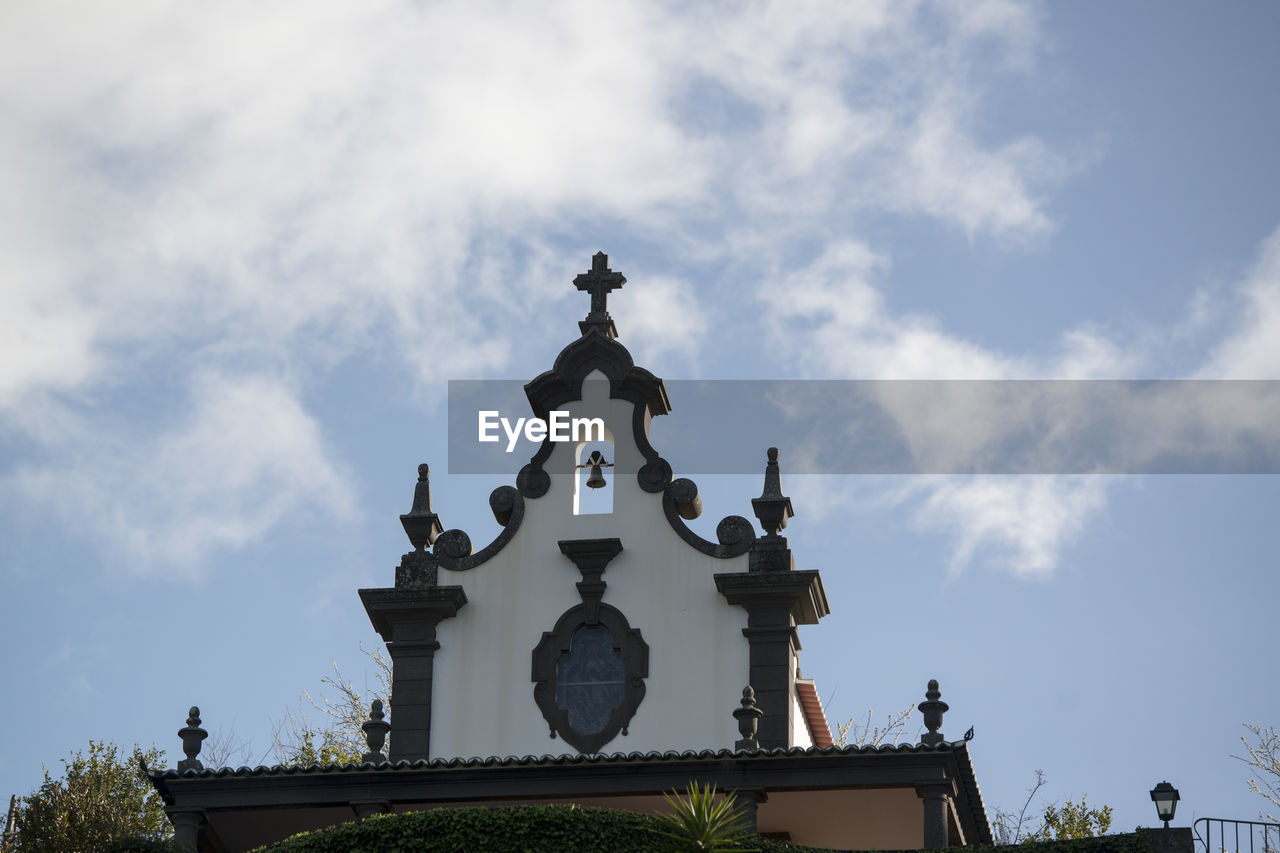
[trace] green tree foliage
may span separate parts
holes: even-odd
[[[737,808],[735,795],[728,794],[718,801],[715,786],[711,784],[700,786],[696,783],[691,783],[683,796],[673,793],[663,795],[672,813],[656,816],[660,826],[653,831],[670,841],[670,849],[679,853],[694,853],[698,851],[721,851],[725,853],[754,853],[760,848],[740,846],[754,837],[742,812]]]
[[[1076,804],[1068,800],[1061,807],[1051,804],[1045,807],[1042,828],[1032,837],[1041,840],[1066,840],[1090,838],[1106,834],[1112,822],[1113,811],[1111,807],[1092,808],[1087,807],[1087,795],[1081,797],[1080,803]]]
[[[55,780],[45,768],[43,784],[20,802],[17,818],[17,851],[24,853],[95,853],[103,851],[128,849],[166,841],[173,834],[162,801],[146,779],[139,766],[140,759],[154,766],[162,760],[163,752],[153,747],[145,751],[136,745],[126,758],[114,743],[90,740],[88,755],[78,751],[68,759],[63,759],[64,777]]]
[[[1092,838],[1106,834],[1111,825],[1113,814],[1112,807],[1091,808],[1087,806],[1087,795],[1082,797],[1078,805],[1069,800],[1061,806],[1051,802],[1042,809],[1039,829],[1029,832],[1029,826],[1035,826],[1034,811],[1028,813],[1034,799],[1047,782],[1044,772],[1035,770],[1035,784],[1027,789],[1028,795],[1017,814],[997,807],[992,825],[995,845],[1002,846],[1049,841],[1061,841]]]

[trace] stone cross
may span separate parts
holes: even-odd
[[[579,290],[591,293],[591,312],[587,321],[599,321],[607,318],[607,294],[611,291],[622,287],[627,279],[621,274],[610,270],[608,266],[608,256],[601,251],[592,256],[592,266],[590,271],[576,276],[573,283]]]

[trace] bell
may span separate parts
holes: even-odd
[[[593,451],[588,460],[591,470],[585,486],[594,489],[605,487],[606,483],[602,470],[602,466],[606,464],[602,455],[599,451]]]

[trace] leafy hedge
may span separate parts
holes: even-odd
[[[1146,832],[1139,831],[1133,833],[1098,836],[1093,838],[1028,842],[1016,846],[956,848],[963,849],[968,853],[1025,853],[1152,853],[1152,844]]]
[[[652,831],[659,825],[652,817],[623,811],[559,805],[543,806],[438,809],[398,815],[379,815],[357,822],[295,836],[263,849],[277,853],[396,853],[402,851],[437,851],[451,853],[559,853],[570,850],[585,853],[618,853],[661,849],[662,838]]]
[[[411,851],[454,853],[642,853],[669,849],[666,840],[654,832],[660,824],[651,816],[622,811],[564,805],[544,806],[472,807],[434,810],[396,815],[376,815],[365,820],[298,835],[259,850],[274,853],[407,853]],[[952,848],[952,853],[1151,853],[1152,846],[1145,832],[1074,840],[1033,842],[1011,847]],[[751,843],[765,853],[833,853],[783,841],[759,839]]]

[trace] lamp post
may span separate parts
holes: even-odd
[[[1168,830],[1170,820],[1174,817],[1177,802],[1180,798],[1179,791],[1166,781],[1162,781],[1150,791],[1151,800],[1156,804],[1159,819],[1164,822],[1164,828]]]

